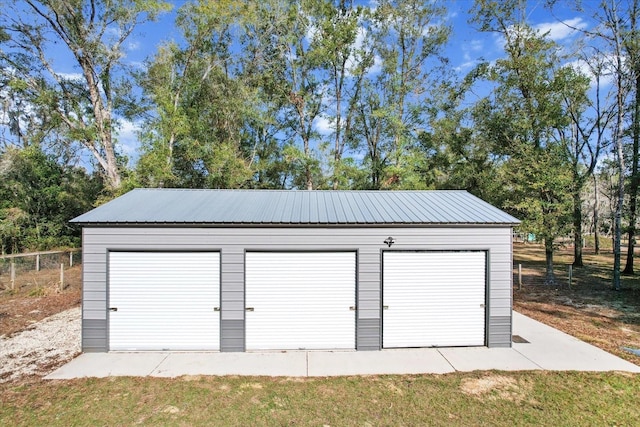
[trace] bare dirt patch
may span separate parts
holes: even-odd
[[[529,391],[527,387],[520,383],[516,378],[498,375],[490,375],[479,378],[467,378],[462,381],[460,388],[463,393],[480,398],[486,398],[490,400],[494,400],[499,399],[519,402],[525,399]]]

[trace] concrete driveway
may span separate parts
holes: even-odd
[[[514,312],[513,334],[523,338],[529,343],[514,343],[512,348],[463,347],[453,348],[401,349],[365,352],[347,351],[297,351],[230,353],[206,352],[132,352],[84,353],[44,378],[47,379],[68,379],[86,377],[136,376],[175,377],[186,375],[246,375],[269,376],[327,376],[383,374],[440,374],[458,371],[491,370],[540,370],[607,371],[622,371],[640,373],[640,367],[557,330],[518,313]]]

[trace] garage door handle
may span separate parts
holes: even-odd
[[[253,312],[254,310],[254,308],[252,307],[246,307],[245,310],[248,311]]]
[[[355,306],[351,306],[350,305],[349,310],[354,311],[356,311],[357,307]]]
[[[113,312],[117,312],[118,310],[118,308],[116,307],[111,307],[109,310]]]
[[[480,304],[481,309],[482,308],[485,308],[485,304]]]
[[[220,307],[214,307],[214,312],[219,312],[220,311]]]
[[[389,308],[389,306],[385,305],[384,307],[383,305],[383,310],[388,310]]]

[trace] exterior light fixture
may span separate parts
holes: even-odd
[[[388,247],[390,247],[395,243],[395,239],[393,237],[389,236],[385,241],[384,239],[384,243],[388,245]]]

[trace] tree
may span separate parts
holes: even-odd
[[[599,25],[593,33],[593,36],[603,43],[603,49],[607,49],[606,53],[609,60],[608,66],[613,78],[613,89],[615,96],[615,115],[612,121],[613,127],[610,131],[613,149],[617,167],[617,200],[615,204],[614,229],[614,238],[613,287],[617,290],[621,289],[620,277],[621,255],[622,220],[625,195],[625,183],[626,167],[624,141],[625,133],[626,100],[630,92],[630,75],[624,51],[625,41],[628,36],[625,25],[625,20],[620,16],[619,2],[606,0],[602,2],[600,9],[596,13],[595,17]],[[635,229],[635,225],[631,226]]]
[[[634,274],[634,257],[638,196],[638,189],[640,185],[640,21],[640,0],[633,0],[626,12],[628,22],[622,38],[622,48],[628,64],[627,68],[631,85],[632,97],[629,108],[631,116],[629,130],[632,142],[631,167],[629,189],[629,219],[627,256],[623,274]]]
[[[289,5],[285,6],[284,14],[287,18],[287,31],[277,35],[276,42],[279,51],[273,63],[281,69],[274,74],[281,77],[278,87],[281,92],[289,101],[284,113],[284,117],[290,117],[286,121],[293,135],[302,142],[302,151],[297,151],[291,147],[290,158],[299,164],[302,174],[298,174],[301,180],[294,182],[295,186],[311,190],[318,186],[317,176],[320,172],[320,162],[313,154],[311,143],[317,136],[315,124],[323,109],[323,91],[326,85],[327,76],[319,71],[323,60],[317,33],[317,16],[314,16],[314,7],[323,0],[306,0],[296,6]]]
[[[342,159],[346,149],[353,150],[358,145],[354,129],[357,103],[365,77],[373,64],[373,56],[366,30],[361,26],[363,15],[363,7],[354,7],[353,1],[341,0],[336,4],[332,1],[319,2],[312,8],[315,21],[314,41],[318,50],[317,54],[321,59],[320,68],[327,76],[325,103],[323,114],[333,130],[333,145],[330,151],[331,156],[330,163],[332,171],[331,181],[334,190],[349,185],[349,180],[354,174],[345,173],[350,169],[351,159]]]
[[[0,239],[3,253],[46,249],[62,246],[73,246],[79,243],[80,229],[67,221],[91,208],[102,187],[99,179],[87,175],[83,169],[60,165],[53,156],[42,151],[39,146],[33,145],[26,148],[9,147],[0,154]]]
[[[564,146],[572,177],[570,188],[573,202],[574,266],[583,267],[582,249],[583,245],[583,195],[585,186],[595,171],[601,151],[604,147],[605,131],[612,115],[612,109],[602,107],[600,94],[601,90],[600,83],[603,71],[602,64],[592,59],[589,66],[595,81],[595,101],[590,101],[587,95],[591,81],[587,76],[575,71],[571,66],[566,66],[559,70],[558,78],[562,86],[563,106],[570,119],[570,127],[562,126],[557,129],[561,142]]]
[[[611,247],[615,247],[615,232],[616,212],[618,211],[619,193],[619,166],[616,159],[612,157],[602,161],[597,174],[593,175],[597,177],[597,185],[595,189],[604,199],[598,207],[599,209],[598,215],[603,217],[599,221],[601,230],[605,232],[611,239]]]
[[[369,188],[409,188],[419,185],[415,170],[415,162],[419,157],[416,147],[419,133],[424,131],[427,125],[426,118],[432,99],[431,88],[436,88],[444,77],[443,67],[447,62],[440,52],[448,40],[451,29],[445,22],[446,10],[436,3],[413,0],[384,1],[377,2],[375,10],[371,11],[366,28],[372,39],[374,55],[380,66],[363,85],[358,106],[358,125],[364,141],[365,165],[371,174]]]
[[[497,175],[500,159],[492,154],[493,144],[474,124],[479,118],[474,115],[484,115],[482,102],[475,107],[463,106],[470,101],[466,98],[471,89],[486,71],[487,64],[481,63],[459,81],[452,81],[447,85],[440,88],[441,93],[437,104],[439,112],[438,116],[431,120],[431,130],[419,133],[419,149],[422,154],[418,172],[427,188],[438,189],[465,189],[473,194],[498,206],[503,206],[502,193]]]
[[[495,84],[493,95],[478,103],[477,124],[487,139],[493,142],[493,154],[503,159],[503,175],[508,178],[503,184],[506,193],[505,206],[523,219],[523,228],[530,230],[544,241],[546,257],[546,284],[556,283],[553,268],[554,240],[567,231],[570,216],[569,211],[571,200],[568,190],[571,184],[570,169],[564,150],[564,141],[559,129],[565,129],[569,124],[569,114],[562,107],[563,99],[572,88],[566,84],[562,71],[555,68],[559,61],[554,43],[537,34],[522,18],[526,14],[520,1],[495,2],[488,0],[477,0],[474,6],[472,22],[479,24],[481,31],[494,31],[504,40],[505,58],[499,59],[491,66],[487,67],[487,77]]]
[[[614,83],[611,90],[615,99],[612,106],[607,113],[611,122],[609,127],[605,126],[605,130],[610,137],[620,170],[625,172],[617,174],[619,181],[618,208],[616,223],[621,226],[624,207],[622,203],[625,193],[625,173],[629,173],[628,191],[629,195],[629,215],[627,259],[625,273],[633,274],[634,237],[636,232],[637,200],[638,186],[640,182],[638,171],[640,159],[640,137],[636,137],[640,132],[640,96],[638,92],[640,88],[640,50],[638,26],[638,19],[640,11],[640,2],[636,0],[625,2],[613,0],[602,0],[591,12],[597,26],[589,30],[581,30],[590,40],[591,48],[595,53],[584,62],[593,69],[594,58],[598,68],[611,76]],[[614,287],[619,288],[620,245],[621,235],[614,247]],[[575,1],[575,9],[584,13],[584,2]],[[626,149],[624,139],[630,135],[634,145]],[[631,162],[630,170],[626,171],[626,162],[625,155],[628,150]],[[550,1],[551,6],[557,2]]]
[[[140,23],[153,18],[160,12],[168,8],[167,3],[143,0],[94,0],[90,1],[72,0],[60,0],[46,1],[25,0],[6,5],[0,13],[0,25],[7,36],[4,41],[7,49],[0,52],[3,73],[12,73],[14,79],[23,87],[29,89],[29,101],[32,106],[43,110],[65,131],[71,141],[77,141],[90,152],[104,176],[108,186],[116,190],[122,183],[115,135],[117,127],[117,116],[131,110],[136,103],[129,98],[132,93],[130,80],[122,78],[126,71],[122,59],[124,55],[123,44]],[[56,68],[55,56],[68,55],[80,69],[80,75],[65,74]]]
[[[178,14],[177,24],[182,31],[185,41],[182,47],[173,42],[166,43],[153,58],[143,79],[143,87],[156,106],[155,114],[145,125],[146,130],[138,172],[139,177],[145,185],[160,186],[170,185],[184,187],[234,188],[242,185],[250,179],[251,171],[241,151],[245,122],[252,113],[253,90],[240,79],[236,64],[230,52],[232,27],[236,22],[238,11],[232,2],[203,2],[183,5]]]

